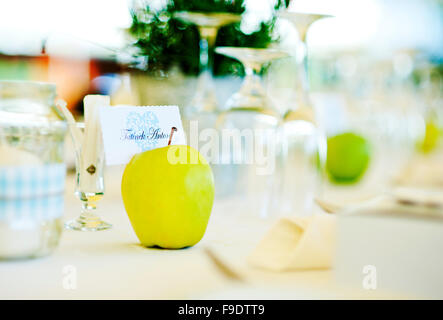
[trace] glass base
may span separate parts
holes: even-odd
[[[79,231],[97,231],[106,230],[112,228],[112,224],[106,222],[102,220],[99,216],[91,214],[86,215],[82,214],[76,219],[71,220],[65,223],[65,228],[67,229]]]

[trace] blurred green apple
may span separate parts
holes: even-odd
[[[332,181],[342,183],[352,183],[358,181],[367,169],[371,155],[371,148],[368,140],[362,136],[351,132],[347,132],[331,137],[329,137],[327,141],[327,154],[326,167]]]
[[[122,195],[125,208],[133,228],[142,245],[149,247],[157,246],[162,248],[177,249],[192,246],[201,241],[206,229],[212,208],[214,196],[214,182],[211,167],[198,151],[189,146],[181,145],[173,145],[148,151],[135,155],[127,165],[122,178]]]
[[[421,152],[425,153],[429,153],[434,150],[437,146],[440,138],[441,138],[441,134],[440,129],[437,124],[434,120],[429,120],[426,122],[425,133],[425,134],[422,140],[418,143],[418,147]]]

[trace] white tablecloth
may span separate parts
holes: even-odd
[[[199,244],[191,248],[180,250],[171,250],[149,249],[140,246],[127,218],[120,195],[120,183],[122,168],[109,168],[106,175],[107,190],[102,201],[98,203],[99,213],[115,226],[111,230],[91,233],[64,230],[59,246],[53,254],[47,257],[32,260],[8,261],[0,261],[0,298],[5,299],[152,299],[224,298],[231,299],[242,298],[246,299],[265,298],[293,299],[302,298],[388,298],[395,297],[384,292],[345,288],[336,282],[332,270],[274,273],[252,268],[246,262],[246,257],[273,221],[253,218],[228,209],[229,204],[219,200],[215,204],[208,228],[204,238]],[[203,248],[208,245],[222,258],[247,279],[246,284],[239,284],[225,278],[206,256]],[[80,203],[73,194],[74,186],[74,176],[70,174],[67,178],[65,213],[65,220],[76,217],[79,213]],[[75,270],[76,285],[75,289],[67,289],[63,286],[67,270]]]

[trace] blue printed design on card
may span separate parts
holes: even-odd
[[[159,125],[159,121],[155,113],[150,111],[147,111],[142,113],[136,112],[130,112],[127,117],[126,123],[126,127],[125,131],[122,135],[122,138],[126,140],[131,140],[135,142],[139,147],[140,151],[144,151],[153,149],[157,147],[159,140],[155,138],[157,132],[160,130]]]
[[[181,144],[186,144],[186,141],[180,117],[179,108],[176,106],[113,106],[112,108],[106,107],[100,107],[100,122],[107,165],[115,165],[128,163],[134,155],[145,151],[167,146],[169,143],[178,145]],[[172,140],[171,139],[173,131],[174,133]]]

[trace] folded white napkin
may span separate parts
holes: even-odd
[[[249,257],[248,262],[254,266],[277,271],[309,269],[323,269],[330,268],[331,266],[335,248],[336,216],[328,214],[318,214],[308,217],[289,217],[280,219],[275,226],[273,226],[260,242]]]

